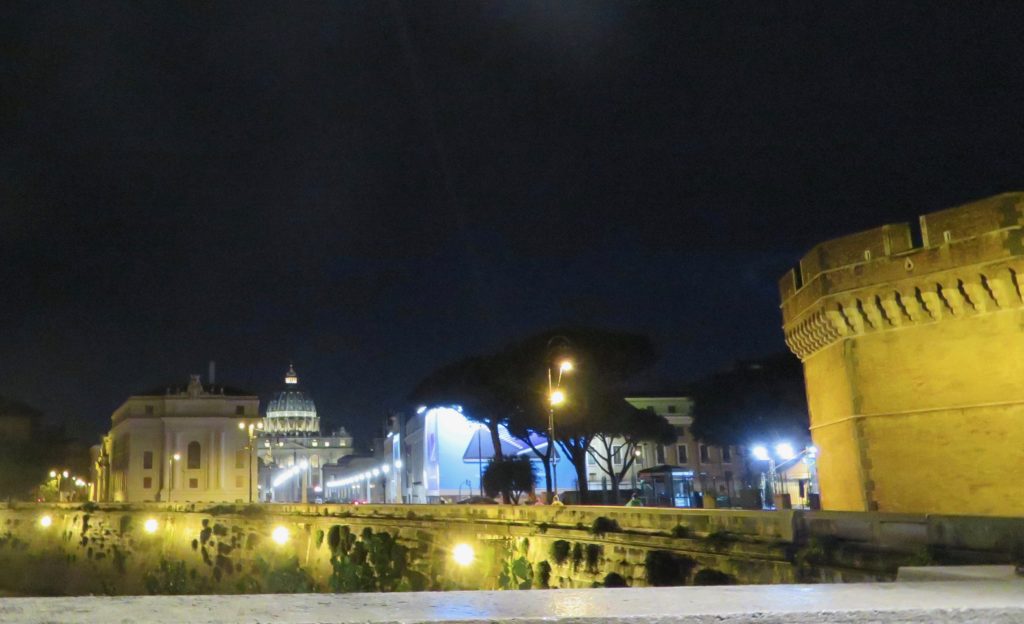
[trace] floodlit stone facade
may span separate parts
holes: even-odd
[[[315,403],[300,383],[294,367],[290,366],[284,378],[284,386],[268,401],[262,429],[258,433],[257,445],[260,469],[259,476],[259,500],[267,502],[312,502],[323,498],[323,468],[353,453],[353,438],[343,427],[328,435],[321,434],[321,424]]]
[[[255,475],[256,468],[247,429],[238,426],[259,421],[259,400],[257,396],[222,386],[202,385],[198,375],[193,375],[187,386],[161,388],[128,398],[112,415],[112,429],[94,455],[94,500],[120,502],[168,501],[173,502],[242,502],[250,499],[250,474]]]
[[[823,507],[834,510],[1003,515],[1024,515],[1024,376],[1024,301],[1021,286],[1024,259],[1024,193],[1007,193],[920,217],[921,246],[914,245],[909,224],[888,225],[817,245],[779,282],[786,343],[804,363],[813,439],[821,451],[818,463]]]

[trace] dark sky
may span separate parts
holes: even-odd
[[[266,393],[277,385],[291,358],[326,419],[367,436],[423,375],[445,362],[563,322],[650,332],[665,354],[656,375],[678,384],[745,358],[783,350],[775,282],[802,253],[821,240],[1024,186],[1024,4],[1008,2],[485,2],[356,2],[61,2],[4,3],[0,9],[0,393],[34,404],[88,440],[107,428],[111,411],[131,393],[186,378],[216,359],[219,380]]]

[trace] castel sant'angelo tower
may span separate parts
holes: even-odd
[[[1000,515],[1024,515],[1024,198],[1024,193],[1007,193],[920,217],[920,248],[914,245],[909,224],[892,224],[819,244],[780,280],[785,341],[804,364],[813,440],[820,450],[819,468],[823,508],[834,510]]]

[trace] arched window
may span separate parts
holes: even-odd
[[[201,466],[201,447],[198,441],[193,441],[188,444],[187,451],[187,469],[199,469]]]

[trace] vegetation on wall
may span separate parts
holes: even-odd
[[[328,541],[332,554],[330,559],[332,571],[328,584],[332,592],[360,592],[418,591],[432,588],[428,575],[416,568],[416,560],[413,551],[398,542],[394,536],[387,532],[375,532],[369,527],[364,528],[358,540],[348,526],[334,525],[327,531]]]
[[[647,553],[645,559],[645,566],[648,585],[653,586],[674,586],[685,585],[697,563],[692,557],[663,550],[652,550]]]
[[[589,530],[590,533],[600,536],[612,532],[621,532],[621,528],[616,520],[602,516],[595,518]]]
[[[562,565],[568,560],[571,549],[571,544],[565,540],[556,540],[551,544],[550,551],[550,555],[553,561],[558,565]]]

